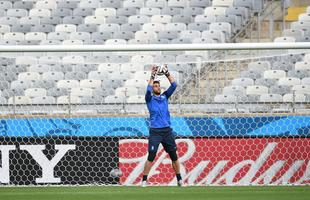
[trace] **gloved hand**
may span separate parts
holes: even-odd
[[[169,73],[167,64],[165,64],[163,68],[163,72],[167,78],[168,77],[170,76],[170,73]]]
[[[156,75],[157,70],[157,66],[153,65],[151,71],[151,78],[150,79],[154,80]]]

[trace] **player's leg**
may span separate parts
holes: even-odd
[[[161,143],[162,137],[162,136],[155,133],[153,133],[150,129],[150,135],[148,141],[148,156],[146,161],[144,167],[143,173],[142,186],[145,186],[147,179],[147,177],[151,169],[154,159],[155,159],[159,144]]]
[[[172,160],[172,168],[174,169],[176,176],[178,185],[181,186],[183,185],[182,178],[180,172],[180,165],[177,154],[177,148],[174,136],[172,132],[172,129],[169,129],[171,130],[166,133],[164,138],[162,144],[165,150],[169,155],[171,160]]]

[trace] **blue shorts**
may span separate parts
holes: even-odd
[[[149,132],[148,147],[148,151],[151,152],[157,152],[159,144],[161,143],[166,152],[176,151],[177,149],[176,143],[175,140],[174,135],[171,128],[169,127],[165,127],[167,128],[151,128]]]

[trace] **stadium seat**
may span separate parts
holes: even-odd
[[[246,91],[244,87],[242,86],[226,86],[225,88],[224,86],[223,93],[225,95],[229,95],[240,96],[244,96],[246,93]]]
[[[305,102],[306,100],[306,96],[303,94],[295,94],[290,93],[283,95],[283,102]]]
[[[34,104],[43,105],[41,104],[45,105],[54,104],[56,103],[56,99],[52,96],[39,96],[37,97],[33,97],[35,98],[31,99],[31,103]]]
[[[281,102],[283,101],[282,96],[283,95],[277,94],[262,94],[259,99],[260,102],[266,102],[264,103],[273,102]]]
[[[70,95],[81,97],[84,96],[92,96],[93,94],[93,90],[90,88],[76,87],[77,88],[72,88],[71,91]]]
[[[106,102],[104,103],[111,104],[116,104],[125,103],[126,97],[122,96],[112,95],[108,95],[110,96],[105,97],[104,101]]]
[[[236,96],[232,95],[216,95],[214,98],[214,102],[223,103],[235,103],[237,100]]]
[[[10,97],[8,101],[8,104],[20,104],[18,105],[25,104],[31,104],[31,98],[26,96],[17,96],[13,97]]]
[[[255,95],[268,94],[268,88],[266,86],[254,85],[252,86],[247,86],[246,89],[246,94],[250,94],[250,95],[254,94]]]
[[[282,70],[266,70],[264,73],[264,78],[271,79],[277,79],[281,78],[286,77],[286,72]]]
[[[27,96],[31,98],[34,97],[42,96],[46,96],[47,92],[46,89],[42,88],[27,88],[25,91],[25,96]]]
[[[140,104],[145,103],[145,96],[143,95],[133,95],[128,97],[126,102],[129,103],[138,103]]]

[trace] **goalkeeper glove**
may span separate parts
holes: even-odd
[[[166,77],[169,77],[170,75],[170,73],[169,73],[167,65],[164,65],[163,72]]]
[[[151,71],[151,75],[150,79],[153,80],[155,79],[157,68],[156,66],[153,66]]]

